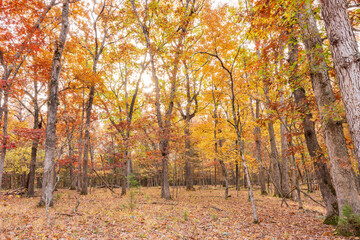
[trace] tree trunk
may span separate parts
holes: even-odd
[[[84,139],[84,151],[82,169],[82,183],[81,194],[86,195],[88,194],[88,164],[89,154],[90,136],[90,132],[91,114],[94,96],[95,94],[95,87],[93,84],[90,89],[88,103],[87,101],[86,114],[85,130]]]
[[[332,177],[336,191],[340,217],[342,217],[342,210],[346,203],[353,209],[354,213],[360,213],[360,204],[355,182],[355,176],[351,167],[351,163],[344,136],[342,123],[336,118],[327,114],[329,110],[336,109],[335,102],[335,98],[332,89],[325,59],[323,53],[321,37],[317,28],[315,19],[308,3],[306,4],[304,11],[300,11],[300,23],[304,44],[307,51],[307,55],[310,65],[310,76],[325,133],[325,137],[329,155]],[[342,28],[353,37],[353,34],[349,22],[346,23],[344,16],[347,16],[346,1],[334,0],[322,1],[322,10],[326,25],[337,75],[339,79],[344,104],[350,129],[353,137],[355,149],[358,149],[359,143],[354,136],[360,134],[355,134],[353,126],[355,120],[356,125],[360,123],[359,118],[354,119],[352,113],[358,109],[359,103],[352,105],[354,98],[351,96],[358,96],[360,93],[355,91],[356,87],[352,85],[348,85],[352,80],[352,73],[347,71],[355,70],[360,74],[360,62],[352,62],[351,58],[356,55],[355,51],[353,55],[346,46],[352,46],[353,49],[357,49],[355,38],[353,43],[350,43],[347,38],[342,38],[344,32],[340,32]],[[340,2],[344,5],[339,4]]]
[[[56,135],[57,107],[58,107],[58,96],[59,78],[61,70],[61,60],[66,41],[66,39],[69,29],[69,0],[63,0],[62,17],[62,24],[60,33],[59,38],[56,42],[52,65],[51,70],[51,77],[49,87],[49,92],[47,110],[48,108],[47,117],[47,124],[46,135],[45,148],[44,171],[43,181],[42,188],[42,194],[41,199],[39,205],[44,205],[48,206],[52,204],[54,185],[54,179],[53,175],[55,174],[54,169],[55,164],[54,159],[55,161]]]
[[[30,164],[30,170],[28,175],[27,188],[27,196],[34,196],[35,180],[36,162],[39,140],[40,139],[36,138],[32,141],[31,155]],[[38,91],[37,82],[35,79],[34,84],[34,90],[35,92],[33,100],[34,108],[34,123],[33,128],[34,130],[42,128],[41,127],[41,123],[39,123],[39,114],[40,110],[38,104]]]
[[[278,153],[276,143],[274,129],[273,124],[274,123],[270,122],[268,124],[268,130],[270,143],[271,149],[272,172],[272,180],[274,185],[274,196],[280,196],[279,190],[280,191],[281,191],[281,187],[280,170]]]
[[[71,159],[69,171],[70,171],[70,190],[75,190],[76,188],[76,178],[74,172],[74,156],[74,152],[72,144],[72,140],[70,139],[69,138],[68,146],[68,150],[69,158]]]
[[[3,130],[2,145],[1,149],[0,168],[0,195],[1,193],[1,187],[3,172],[6,154],[8,137],[7,135],[8,125],[8,111],[9,113],[8,106],[9,88],[7,87],[5,91],[4,100],[4,102],[2,106],[3,116]],[[0,120],[2,119],[0,116]]]
[[[240,189],[240,182],[239,165],[238,161],[236,161],[235,168],[235,180],[236,190],[239,191]]]
[[[217,159],[218,158],[221,168],[225,186],[225,198],[226,200],[229,196],[229,183],[227,171],[226,166],[223,160],[218,155]],[[218,145],[220,149],[222,146],[223,140],[220,139],[218,142]],[[216,147],[215,145],[216,149],[217,149],[217,144]],[[217,153],[217,150],[216,151]]]
[[[167,140],[160,142],[160,147],[162,154],[162,186],[161,197],[167,199],[167,200],[171,199],[170,188],[169,180],[168,161],[168,155],[169,157],[168,150],[169,144]]]
[[[295,66],[293,70],[292,76],[290,79],[290,83],[294,89],[293,94],[297,109],[303,115],[302,122],[307,148],[311,158],[312,158],[316,176],[318,181],[321,193],[327,209],[325,224],[328,220],[334,220],[334,217],[338,215],[338,208],[335,189],[334,188],[331,180],[331,176],[327,164],[327,160],[324,155],[323,151],[320,146],[316,137],[315,124],[312,120],[312,115],[309,108],[309,105],[306,98],[305,91],[300,85],[299,80],[297,74],[297,67],[298,49],[295,38],[290,40],[291,44],[289,44],[289,66]]]
[[[289,173],[288,166],[289,162],[288,149],[288,141],[287,130],[285,125],[287,125],[286,117],[282,117],[281,129],[281,160],[282,158],[281,165],[281,180],[282,192],[283,196],[287,196],[290,191],[289,182]]]
[[[80,132],[78,142],[79,147],[78,148],[78,166],[77,183],[77,191],[81,191],[82,173],[82,156],[83,146],[83,127],[85,112],[85,102],[84,104],[85,95],[84,88],[82,96],[83,97],[82,106],[82,111],[80,127]]]
[[[261,146],[261,131],[259,126],[257,124],[254,129],[255,143],[256,155],[257,161],[258,163],[262,163]],[[267,195],[265,179],[265,172],[264,165],[263,167],[262,164],[259,167],[259,179],[261,190],[261,194],[263,195]],[[255,119],[259,119],[260,115],[260,100],[256,99],[255,118]]]
[[[185,174],[186,190],[191,191],[195,190],[193,186],[192,163],[191,165],[191,153],[190,146],[191,148],[190,135],[190,120],[188,116],[186,116],[185,121],[185,127],[184,131],[185,135]]]
[[[8,124],[8,104],[9,88],[7,87],[5,91],[4,100],[4,102],[2,106],[3,120],[3,130],[2,145],[1,149],[0,168],[0,195],[1,193],[1,188],[3,172],[5,160],[6,152],[7,149],[6,146],[8,138],[7,136]],[[0,120],[2,120],[2,116],[1,115]]]
[[[271,150],[272,173],[272,180],[274,185],[274,196],[279,196],[282,194],[278,191],[281,191],[281,177],[279,161],[279,156],[276,144],[275,134],[274,131],[273,122],[270,121],[268,124],[268,131]],[[266,103],[268,110],[270,107],[271,101],[269,95],[269,86],[268,79],[263,79],[263,86],[266,99]],[[260,53],[257,54],[260,55]]]

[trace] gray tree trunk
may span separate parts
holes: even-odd
[[[288,143],[288,132],[286,128],[287,123],[286,118],[287,117],[281,117],[282,122],[280,127],[281,135],[281,160],[282,158],[281,165],[281,180],[282,192],[283,196],[287,196],[290,191],[289,180],[289,170],[288,166],[289,164]],[[283,95],[282,97],[281,95],[280,100],[283,104],[284,102]]]
[[[65,46],[67,36],[69,29],[69,0],[63,0],[62,15],[62,23],[59,38],[56,42],[52,65],[51,70],[51,77],[49,85],[49,90],[47,110],[47,124],[46,135],[45,148],[44,171],[42,187],[42,192],[41,199],[39,205],[44,205],[48,206],[52,204],[53,196],[54,182],[54,178],[55,170],[54,172],[55,161],[54,163],[56,152],[55,150],[56,146],[56,124],[57,118],[58,96],[59,78],[62,66],[61,63],[62,54]]]
[[[255,143],[256,154],[257,162],[260,163],[262,163],[261,147],[261,131],[259,126],[257,124],[254,129]],[[266,172],[263,165],[261,164],[260,164],[259,169],[259,181],[261,189],[261,194],[263,195],[267,195],[265,178],[266,176]],[[260,100],[256,99],[255,116],[256,119],[259,119],[260,115]]]
[[[356,186],[354,173],[351,167],[351,163],[343,131],[342,122],[336,118],[327,114],[331,109],[335,109],[335,99],[330,82],[328,70],[323,53],[322,46],[322,40],[316,25],[314,17],[309,5],[307,4],[304,11],[300,11],[300,22],[304,44],[307,51],[307,55],[310,65],[310,74],[312,85],[324,128],[325,135],[328,151],[333,182],[335,187],[340,214],[342,217],[342,209],[346,203],[352,208],[355,213],[360,213],[360,203]],[[356,134],[353,127],[355,125],[359,126],[360,121],[359,116],[354,118],[353,112],[359,113],[358,109],[359,103],[354,102],[354,96],[360,96],[360,92],[356,92],[358,84],[353,85],[353,81],[351,69],[360,74],[360,61],[352,61],[358,52],[355,39],[352,32],[350,24],[346,18],[347,14],[346,5],[346,1],[334,0],[322,1],[322,10],[331,46],[331,49],[338,78],[347,115],[349,126],[353,136],[355,149],[360,145],[354,136],[360,136],[360,128]],[[348,40],[353,36],[353,42]],[[351,48],[355,52],[348,52]]]
[[[277,148],[274,130],[273,123],[271,120],[268,124],[268,130],[270,145],[271,148],[270,151],[272,166],[272,179],[274,186],[274,196],[279,196],[282,194],[278,192],[281,191],[281,177],[279,160],[279,156]],[[266,103],[268,110],[270,107],[271,101],[269,95],[269,84],[267,81],[267,79],[263,79],[263,84],[264,92],[266,99]]]
[[[321,193],[326,206],[326,219],[324,222],[326,223],[334,220],[334,217],[338,215],[338,207],[335,189],[332,183],[330,172],[327,165],[327,160],[324,155],[323,151],[320,146],[316,137],[315,124],[312,120],[312,115],[310,111],[309,105],[306,98],[305,91],[300,85],[299,79],[297,75],[298,68],[297,65],[298,53],[297,44],[289,44],[289,66],[295,66],[292,70],[292,75],[290,79],[290,83],[293,90],[294,88],[293,94],[297,109],[302,115],[303,113],[302,123],[304,131],[304,135],[308,151],[313,161],[316,177],[318,181]],[[296,38],[294,38],[289,41],[295,43],[296,43]]]

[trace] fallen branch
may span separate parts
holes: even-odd
[[[114,190],[110,187],[108,183],[102,178],[102,175],[101,177],[93,167],[92,169],[94,172],[100,179],[104,184],[111,192],[115,194]]]
[[[20,187],[22,188],[15,189],[8,192],[4,193],[4,195],[20,195],[25,194],[25,187]]]
[[[178,205],[176,203],[166,202],[149,202],[151,203],[147,202],[141,202],[138,204],[155,204],[170,205]]]
[[[121,188],[121,186],[117,185],[111,185],[109,184],[107,185],[114,189],[115,188]],[[104,185],[98,185],[100,186],[96,186],[93,188],[108,188]]]
[[[301,190],[299,191],[301,192],[306,196],[308,197],[313,201],[323,207],[326,208],[326,206],[325,206],[321,203],[312,198],[311,196]]]
[[[76,201],[76,205],[73,210],[73,213],[69,214],[67,213],[55,213],[55,215],[67,216],[71,217],[76,215],[80,215],[81,216],[82,214],[76,212],[78,207],[79,207],[80,203],[79,199],[75,196],[77,203]]]
[[[321,203],[312,198],[312,197],[300,189],[299,190],[299,191],[309,198],[316,203],[325,208],[327,207],[325,206]],[[290,192],[294,192],[293,191],[298,189],[299,188],[295,187],[282,199],[285,200],[283,199],[292,193]],[[282,201],[281,205],[281,207],[283,203]]]
[[[210,208],[211,208],[218,211],[226,211],[224,210],[214,206],[210,206]]]

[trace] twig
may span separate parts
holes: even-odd
[[[77,215],[83,215],[81,214],[76,212],[78,207],[79,207],[80,203],[79,198],[78,200],[77,196],[75,196],[77,203],[76,201],[76,205],[74,209],[73,208],[73,213],[69,214],[67,213],[55,213],[55,215],[67,216],[71,217]]]
[[[115,194],[114,190],[110,187],[106,181],[100,176],[94,168],[91,169],[94,171],[94,172],[100,179],[104,184],[111,192]]]
[[[211,206],[209,207],[215,210],[221,211],[225,211],[225,210],[218,208],[214,206]]]
[[[298,190],[304,194],[304,195],[308,197],[313,201],[323,207],[326,208],[326,206],[325,206],[321,203],[312,198],[312,197],[300,189]],[[282,206],[284,200],[289,194],[295,190],[299,189],[296,187],[295,187],[284,197],[282,202],[281,205]]]
[[[176,203],[166,202],[150,202],[152,203],[145,202],[141,202],[138,204],[155,204],[170,205],[178,205]]]
[[[77,197],[76,195],[75,197],[77,201],[77,203],[73,211],[73,214],[76,214],[76,211],[80,204],[80,202],[78,198]]]
[[[323,207],[326,208],[323,204],[317,201],[311,197],[311,196],[299,189],[300,191],[301,192],[306,196],[308,197],[313,201]]]

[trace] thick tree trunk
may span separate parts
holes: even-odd
[[[281,135],[281,160],[282,158],[281,165],[281,180],[282,192],[283,196],[287,196],[290,191],[289,180],[289,173],[288,166],[289,162],[288,149],[288,133],[286,128],[287,122],[285,117],[282,117],[282,122],[280,127]],[[283,96],[282,98],[282,103],[283,101]]]
[[[342,217],[342,209],[346,203],[352,208],[355,213],[360,213],[360,204],[355,182],[355,176],[351,166],[350,157],[347,148],[341,121],[328,114],[329,110],[335,109],[335,98],[332,89],[325,59],[323,53],[321,37],[317,28],[315,19],[309,5],[306,3],[304,11],[300,11],[300,23],[304,44],[307,51],[307,55],[310,65],[310,76],[315,96],[323,124],[330,162],[332,177],[335,187],[340,214]],[[354,80],[352,71],[360,73],[360,61],[352,61],[358,52],[355,39],[352,32],[350,24],[345,18],[347,16],[346,1],[334,0],[322,1],[322,10],[326,25],[337,75],[339,79],[344,104],[350,129],[353,137],[355,149],[359,147],[356,136],[359,137],[360,129],[354,131],[354,126],[360,123],[359,115],[355,116],[353,115],[358,109],[359,103],[354,102],[355,96],[359,96],[360,92],[356,92],[359,88],[352,84]],[[353,37],[353,43],[347,39]],[[355,52],[349,52],[350,47]]]
[[[344,0],[330,0],[321,2],[322,14],[324,19],[333,59],[337,77],[340,86],[341,94],[345,108],[347,121],[354,144],[355,151],[358,161],[360,161],[360,83],[360,55],[357,41],[354,34],[347,10],[348,1]],[[360,210],[356,205],[354,210]]]
[[[325,223],[329,221],[327,220],[333,221],[335,216],[339,214],[336,193],[332,183],[331,176],[327,164],[327,160],[324,155],[323,151],[320,146],[316,137],[315,124],[312,120],[312,115],[309,108],[309,105],[306,98],[305,91],[300,85],[298,75],[297,77],[298,66],[297,68],[298,51],[297,40],[298,39],[294,38],[290,40],[291,44],[289,44],[289,66],[294,66],[292,70],[292,75],[290,79],[290,83],[294,89],[293,94],[297,109],[303,115],[302,122],[307,148],[311,158],[312,158],[316,176],[318,181],[321,193],[326,206],[327,214],[326,212],[327,219]]]
[[[169,179],[168,160],[169,155],[168,153],[169,143],[167,140],[165,141],[160,142],[160,147],[162,154],[162,186],[161,197],[167,199],[167,200],[171,199],[170,188]]]
[[[41,199],[39,205],[44,205],[48,206],[52,204],[53,196],[54,184],[54,171],[55,161],[56,135],[57,107],[58,107],[58,96],[59,78],[61,70],[61,60],[66,41],[66,39],[69,29],[69,0],[63,0],[62,17],[62,24],[60,33],[59,38],[56,42],[51,71],[51,77],[49,87],[49,92],[47,110],[47,124],[46,135],[45,148],[44,171],[43,181],[42,188],[42,194]]]

